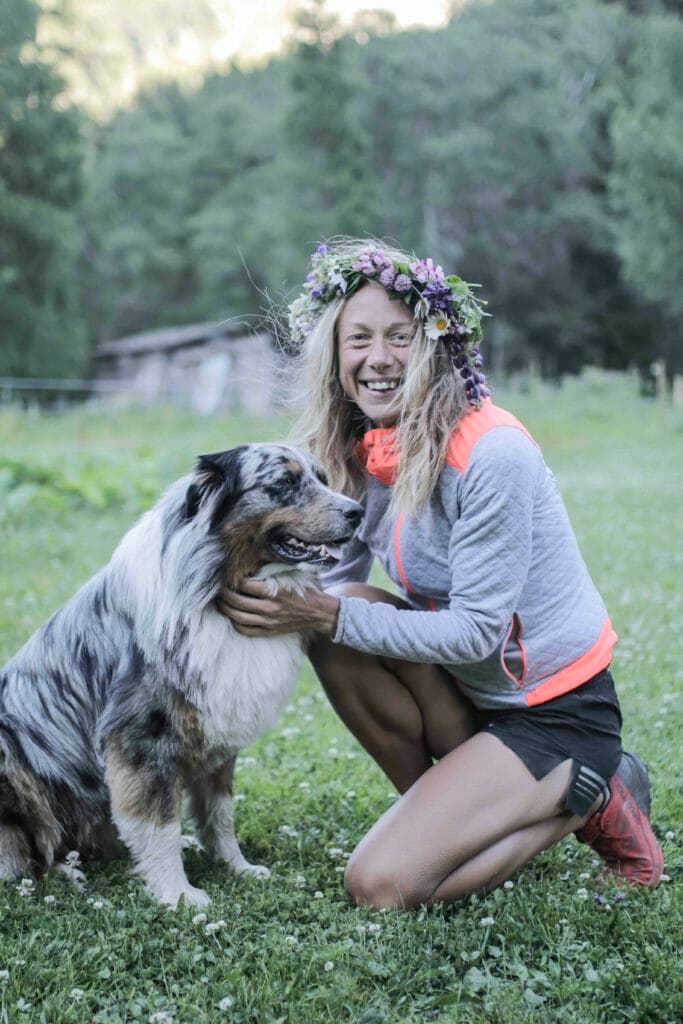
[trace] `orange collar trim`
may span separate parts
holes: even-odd
[[[358,444],[358,454],[368,473],[377,478],[382,484],[389,485],[395,483],[399,458],[398,448],[395,442],[396,432],[394,428],[380,428],[368,430]]]

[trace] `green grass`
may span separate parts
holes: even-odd
[[[681,868],[680,717],[675,697],[683,675],[682,600],[683,414],[639,399],[628,379],[589,375],[556,391],[541,387],[527,395],[498,395],[498,401],[519,415],[540,443],[563,491],[583,552],[621,637],[613,667],[624,709],[626,745],[647,758],[654,786],[653,821],[666,855],[669,880],[654,892],[603,890],[603,902],[595,902],[597,866],[588,850],[570,839],[533,861],[507,889],[457,905],[403,915],[354,909],[343,893],[340,870],[357,840],[393,799],[392,788],[333,715],[307,669],[281,723],[243,756],[236,778],[238,832],[247,856],[274,868],[269,883],[233,878],[198,852],[187,853],[188,875],[214,897],[205,922],[189,911],[172,912],[154,905],[123,863],[89,870],[89,893],[81,896],[56,876],[37,881],[33,892],[22,896],[13,882],[0,884],[0,972],[0,1021],[119,1022],[171,1019],[184,1022],[412,1024],[490,1022],[672,1022],[680,1017],[676,952],[682,921],[675,882]],[[188,469],[197,453],[284,434],[285,420],[198,420],[176,409],[105,412],[84,409],[50,417],[10,410],[0,413],[0,663],[107,558],[124,529],[165,484]]]

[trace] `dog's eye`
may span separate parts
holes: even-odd
[[[319,470],[316,474],[318,479],[323,485],[328,486],[328,477],[324,472]]]

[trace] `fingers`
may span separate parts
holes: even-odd
[[[247,578],[240,582],[240,588],[239,593],[259,598],[269,597],[268,585],[263,581]]]
[[[263,615],[273,615],[277,609],[276,603],[267,597],[252,597],[246,596],[240,591],[235,591],[224,588],[219,593],[217,600],[232,610],[246,612]]]

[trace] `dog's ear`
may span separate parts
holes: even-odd
[[[196,515],[203,501],[220,490],[223,502],[231,503],[238,497],[240,486],[240,456],[245,446],[240,446],[228,451],[199,456],[191,483],[186,494],[185,507],[185,519],[191,519]]]

